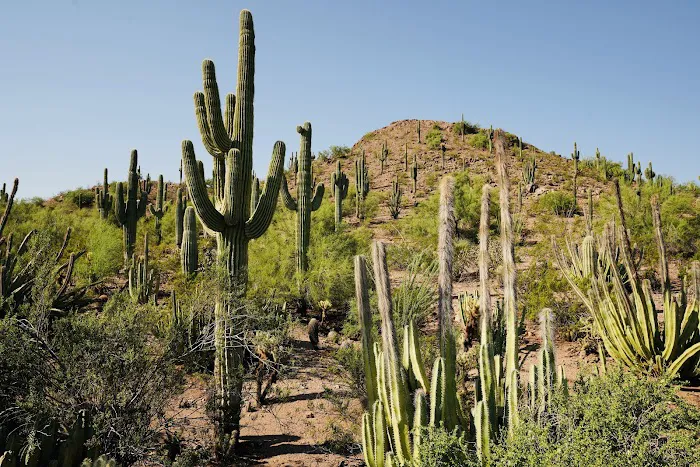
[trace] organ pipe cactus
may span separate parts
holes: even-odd
[[[179,249],[182,243],[184,224],[184,215],[186,208],[186,201],[183,197],[182,188],[178,188],[176,195],[175,217],[176,229],[176,243]]]
[[[109,193],[108,174],[108,169],[104,168],[104,174],[103,185],[101,189],[98,186],[95,191],[96,199],[96,205],[101,219],[107,219],[109,213],[112,209],[113,199],[112,195]]]
[[[248,242],[264,234],[272,220],[283,176],[285,145],[279,140],[275,145],[267,179],[257,207],[251,215],[250,205],[253,153],[253,135],[254,61],[255,51],[253,17],[247,9],[240,13],[238,81],[235,95],[230,94],[226,97],[225,112],[222,116],[214,63],[206,59],[203,64],[204,92],[195,92],[194,99],[197,119],[204,146],[214,160],[213,201],[209,198],[204,178],[198,167],[192,143],[183,141],[183,159],[186,178],[191,200],[198,217],[206,229],[216,234],[217,256],[228,272],[231,285],[243,290],[247,283],[248,255]],[[215,374],[217,399],[216,406],[218,425],[218,448],[224,457],[231,453],[238,439],[241,402],[242,376],[242,349],[227,343],[235,331],[230,328],[232,311],[225,299],[219,298],[215,305]]]
[[[311,155],[311,146],[312,130],[310,122],[306,122],[301,126],[297,126],[297,131],[300,135],[299,168],[297,175],[296,199],[291,195],[285,178],[282,179],[282,195],[286,209],[297,212],[297,226],[296,230],[297,246],[297,272],[304,273],[308,270],[308,250],[310,242],[311,220],[311,213],[320,208],[324,193],[324,184],[318,184],[314,190],[312,178]]]
[[[655,196],[652,200],[652,217],[659,256],[659,271],[662,282],[662,294],[663,330],[660,325],[649,279],[640,281],[634,269],[631,250],[624,234],[624,227],[620,226],[616,236],[612,241],[600,241],[600,251],[595,251],[600,267],[594,268],[589,275],[588,286],[581,286],[575,257],[568,258],[559,248],[554,237],[552,242],[559,265],[572,288],[592,315],[596,329],[602,339],[606,350],[614,359],[628,367],[657,374],[662,373],[687,379],[700,376],[700,303],[697,298],[700,291],[700,265],[697,261],[692,264],[690,285],[683,281],[680,296],[672,296],[665,245],[662,233],[658,200]],[[583,242],[591,245],[596,245],[589,235]],[[619,261],[613,249],[616,244],[619,251]]]
[[[364,202],[370,189],[369,175],[366,163],[364,150],[361,157],[355,160],[355,170],[356,192],[356,216],[359,220],[364,218]]]
[[[163,175],[159,176],[157,191],[156,206],[150,205],[149,208],[151,215],[155,218],[155,222],[156,244],[160,244],[162,239],[162,235],[161,222],[166,210],[164,207],[165,191],[165,186],[163,180]]]
[[[147,303],[151,297],[155,303],[159,287],[159,280],[154,270],[150,267],[149,260],[149,251],[148,232],[144,237],[144,251],[143,255],[139,257],[133,256],[131,266],[128,272],[128,285],[129,293],[132,298],[140,303]]]
[[[419,345],[417,329],[412,322],[405,326],[402,353],[399,349],[392,314],[391,291],[387,267],[385,245],[374,241],[372,248],[375,281],[381,322],[381,343],[373,344],[365,257],[355,257],[356,296],[360,321],[368,398],[368,409],[363,416],[362,431],[363,451],[368,467],[418,464],[421,453],[421,428],[428,426],[442,426],[449,430],[458,427],[462,429],[468,428],[468,421],[464,417],[457,398],[454,370],[455,364],[455,343],[451,328],[451,291],[452,237],[454,230],[452,179],[448,178],[441,183],[441,200],[438,255],[440,262],[439,291],[440,341],[441,351],[433,366],[432,380],[428,381]]]
[[[402,191],[398,179],[397,175],[392,182],[392,189],[388,203],[390,215],[391,215],[393,219],[397,219],[400,213],[401,209],[401,201]]]
[[[538,362],[532,365],[529,372],[528,391],[528,403],[531,411],[538,419],[541,413],[551,406],[552,396],[555,388],[563,388],[566,394],[568,383],[564,375],[563,367],[556,365],[555,350],[553,341],[552,314],[551,309],[545,308],[540,312],[540,327],[542,338],[542,343],[540,351],[538,353]]]
[[[340,161],[336,161],[336,169],[331,176],[331,185],[333,189],[333,193],[335,202],[335,230],[338,231],[342,222],[342,202],[347,196],[349,185],[349,181],[346,175],[342,171]]]
[[[144,216],[146,212],[147,200],[147,195],[145,191],[140,190],[138,174],[137,175],[138,156],[136,150],[132,150],[131,154],[126,191],[127,189],[126,198],[124,195],[124,186],[122,182],[117,183],[116,194],[114,203],[115,216],[119,224],[123,230],[124,254],[125,262],[129,262],[132,257],[136,240],[137,225],[138,219]]]
[[[182,272],[187,275],[196,274],[198,266],[198,245],[197,226],[194,207],[187,207],[185,211],[184,219],[182,244],[180,254]]]

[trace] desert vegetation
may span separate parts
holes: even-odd
[[[570,158],[548,153],[504,130],[465,121],[402,120],[366,134],[352,147],[334,146],[312,153],[312,123],[298,125],[299,145],[289,156],[284,141],[272,143],[270,168],[264,181],[253,174],[255,37],[252,13],[240,12],[236,92],[222,97],[213,61],[202,62],[203,91],[194,92],[195,122],[215,170],[208,178],[190,140],[181,142],[180,183],[142,176],[137,149],[131,152],[125,179],[110,182],[106,168],[96,187],[69,190],[49,199],[19,199],[21,180],[2,186],[0,206],[0,466],[235,465],[496,466],[641,465],[700,466],[700,187],[695,183],[680,184],[627,155],[626,167],[600,154],[586,158],[574,143]]]

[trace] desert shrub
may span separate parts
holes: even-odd
[[[549,212],[558,216],[565,217],[571,217],[576,211],[575,201],[572,194],[559,191],[545,193],[541,198],[537,199],[537,207],[539,210]]]
[[[328,149],[324,150],[318,152],[318,159],[323,161],[328,160],[345,159],[350,156],[351,152],[351,148],[347,146],[339,146],[332,145]]]
[[[452,130],[455,135],[461,135],[463,131],[465,135],[476,134],[479,130],[479,125],[467,121],[459,122],[455,122],[452,127]]]
[[[457,431],[449,432],[440,427],[423,427],[421,435],[421,452],[419,461],[416,465],[422,467],[431,467],[478,466],[482,465],[479,461],[475,453],[475,447],[474,443],[467,441],[465,434]]]
[[[82,271],[89,276],[91,281],[96,281],[118,273],[119,270],[123,264],[123,241],[121,229],[109,223],[94,219],[92,223],[94,227],[87,232],[86,241],[87,251],[86,258],[82,258],[77,264],[77,271]]]
[[[430,149],[440,149],[443,140],[442,133],[439,127],[433,126],[428,132],[425,137],[425,142]]]
[[[366,391],[363,356],[361,348],[350,345],[339,347],[334,353],[334,357],[337,362],[337,371],[343,378],[348,386],[353,392],[353,396],[358,397],[366,407],[367,394]]]
[[[476,148],[480,149],[484,149],[488,148],[489,140],[488,136],[484,130],[479,130],[479,132],[470,136],[469,141],[468,139],[469,144]]]
[[[482,188],[485,181],[482,176],[474,175],[470,175],[467,171],[457,173],[454,177],[455,179],[455,203],[454,212],[459,236],[474,241],[478,241],[478,234],[480,219],[480,208]],[[491,219],[498,219],[498,194],[496,190],[491,190]]]
[[[437,302],[437,293],[436,286],[438,271],[438,263],[434,260],[425,265],[426,258],[431,257],[426,253],[418,253],[408,266],[406,276],[399,286],[393,289],[392,295],[394,318],[398,326],[402,327],[413,321],[417,326],[421,326]]]
[[[76,207],[81,208],[90,207],[94,205],[95,195],[93,191],[88,189],[78,189],[69,191],[62,194],[64,200],[70,203]]]
[[[650,465],[693,466],[700,455],[700,413],[675,395],[674,388],[659,380],[643,379],[619,370],[609,371],[606,376],[577,380],[568,399],[557,393],[549,413],[538,421],[528,418],[516,429],[514,437],[493,450],[494,465],[553,466],[588,465],[627,466]]]

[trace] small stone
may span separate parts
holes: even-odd
[[[338,334],[335,330],[331,330],[328,334],[327,337],[327,341],[335,343],[338,339]]]

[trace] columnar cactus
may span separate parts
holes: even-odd
[[[412,164],[411,168],[412,190],[413,195],[415,196],[417,189],[418,167],[416,154],[414,154],[413,164]]]
[[[198,242],[197,225],[194,207],[187,207],[184,216],[184,220],[182,244],[180,252],[181,266],[184,275],[196,274],[198,266]]]
[[[314,190],[312,178],[311,155],[311,144],[312,130],[310,122],[306,122],[301,126],[297,126],[297,131],[300,135],[299,168],[297,175],[296,199],[291,195],[285,178],[282,179],[282,195],[286,208],[297,213],[297,226],[296,230],[297,244],[297,272],[302,273],[308,271],[308,250],[310,242],[311,220],[311,213],[320,208],[324,193],[324,184],[318,184]]]
[[[251,212],[254,212],[255,208],[256,208],[260,198],[260,180],[253,174],[253,180],[251,190]]]
[[[653,169],[652,164],[652,162],[649,162],[647,169],[645,169],[644,174],[646,179],[651,183],[653,183],[656,176],[656,174]]]
[[[116,194],[114,203],[115,216],[120,226],[122,226],[124,242],[124,254],[125,262],[129,262],[132,258],[136,239],[137,225],[138,219],[144,216],[146,212],[147,202],[147,193],[141,190],[137,170],[138,160],[137,151],[132,149],[127,182],[127,188],[126,199],[124,196],[124,186],[122,182],[117,183]]]
[[[384,170],[385,164],[388,159],[389,152],[388,147],[386,141],[385,141],[382,146],[382,147],[379,158],[380,162],[380,174],[383,174]]]
[[[176,195],[175,217],[176,229],[176,242],[178,249],[181,246],[183,237],[184,221],[184,215],[186,207],[187,202],[183,197],[182,188],[178,188]]]
[[[632,152],[630,152],[627,156],[627,169],[625,175],[625,179],[630,183],[634,181],[635,177],[636,170],[636,166],[634,161],[634,157]]]
[[[404,163],[404,169],[407,173],[409,171],[408,156],[408,143],[405,144]]]
[[[131,266],[128,272],[128,285],[129,293],[132,298],[140,303],[146,303],[152,298],[154,302],[156,301],[159,287],[159,279],[155,272],[149,265],[149,251],[148,232],[144,237],[144,254],[140,257],[133,256]]]
[[[370,189],[369,173],[366,164],[364,149],[361,157],[355,160],[355,170],[356,192],[356,216],[359,220],[364,218],[364,201]]]
[[[162,230],[161,221],[165,213],[166,209],[164,208],[165,190],[165,186],[163,180],[163,176],[162,173],[159,177],[157,190],[156,207],[150,204],[149,208],[151,215],[155,218],[155,222],[156,244],[160,244],[162,237]]]
[[[421,124],[419,119],[417,122],[417,130],[418,142],[420,145],[421,141]]]
[[[112,208],[113,201],[113,197],[109,192],[108,173],[108,169],[104,168],[104,174],[103,185],[101,189],[98,186],[95,191],[96,198],[96,205],[101,219],[107,219],[108,215]]]
[[[564,371],[562,366],[557,367],[553,339],[553,334],[552,313],[551,309],[545,308],[540,312],[540,328],[542,336],[542,343],[541,348],[538,354],[538,363],[532,365],[529,372],[528,391],[528,404],[531,412],[538,418],[551,405],[553,392],[557,388],[563,388],[566,395],[568,383],[564,375]]]
[[[576,141],[574,144],[574,150],[571,156],[574,163],[573,187],[574,210],[577,205],[577,185],[578,167],[578,163],[580,159],[580,151],[578,151]]]
[[[465,127],[466,127],[463,114],[462,112],[461,117],[461,141],[464,142],[465,136]]]
[[[398,174],[392,182],[392,189],[388,203],[390,214],[393,219],[397,219],[400,213],[401,207],[401,201],[402,191],[398,179]]]
[[[3,183],[2,188],[0,191],[0,201],[4,203],[6,203],[8,200],[8,194],[6,191],[6,183]]]
[[[346,175],[342,171],[340,161],[336,161],[336,170],[331,177],[331,185],[333,188],[333,194],[335,202],[335,230],[338,231],[342,222],[342,201],[346,198],[349,186],[349,181]]]
[[[493,135],[494,137],[493,131],[493,127],[492,124],[487,132],[488,144],[488,148],[489,154],[491,154],[493,150]]]
[[[532,193],[536,190],[537,186],[535,183],[535,176],[537,167],[537,163],[534,154],[529,161],[524,162],[522,171],[523,173],[523,181],[526,186],[526,192]]]
[[[198,167],[192,143],[183,141],[183,157],[185,173],[191,201],[203,227],[216,234],[218,258],[226,268],[232,284],[243,290],[247,283],[248,255],[248,242],[264,234],[271,222],[276,205],[283,175],[285,147],[283,142],[276,142],[266,183],[257,207],[251,215],[250,205],[253,153],[253,137],[254,59],[255,53],[253,19],[249,10],[243,10],[240,16],[239,59],[236,95],[230,94],[226,97],[226,110],[223,119],[213,61],[205,60],[203,64],[204,92],[195,92],[194,99],[197,119],[204,146],[214,159],[213,201],[209,198],[204,178]],[[216,301],[214,338],[215,352],[215,375],[217,392],[218,448],[226,455],[232,451],[238,439],[240,422],[243,354],[240,346],[231,345],[229,340],[235,333],[231,328],[231,312],[223,297]]]
[[[441,166],[442,170],[445,170],[446,156],[446,147],[444,143],[441,143]]]

